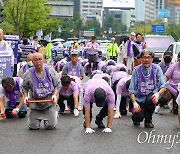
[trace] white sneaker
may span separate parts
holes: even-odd
[[[173,112],[173,102],[171,101],[169,102],[168,103],[169,111],[172,112]]]
[[[116,111],[116,107],[114,107],[114,111]]]
[[[158,105],[159,106],[156,106],[154,113],[157,114],[161,109],[162,108]]]
[[[122,117],[120,113],[121,112],[116,112],[113,118],[116,119],[118,119]]]

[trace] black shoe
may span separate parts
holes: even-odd
[[[95,123],[98,127],[99,128],[105,128],[105,126],[102,121],[100,121],[96,120]]]
[[[140,122],[134,122],[132,123],[136,126],[140,125]]]
[[[127,115],[127,110],[120,110],[121,115]]]
[[[59,114],[63,114],[64,112],[65,111],[60,109]]]
[[[145,122],[145,127],[148,128],[154,128],[154,126],[152,122]]]

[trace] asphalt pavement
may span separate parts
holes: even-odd
[[[106,134],[107,133],[102,133],[102,129],[98,129],[95,123],[94,124],[96,114],[97,114],[99,110],[94,104],[93,113],[93,118],[91,126],[96,132],[92,134],[84,134],[85,130],[83,127],[84,117],[81,111],[78,117],[74,117],[74,115],[68,112],[64,114],[59,116],[58,121],[57,128],[54,130],[44,130],[42,122],[41,130],[29,130],[27,126],[27,117],[23,119],[17,119],[19,118],[0,120],[0,154],[8,154],[12,153],[17,154],[126,154],[124,153],[131,154],[139,153],[146,154],[165,154],[163,153],[180,154],[180,127],[178,124],[177,115],[170,113],[168,109],[162,109],[159,114],[154,114],[153,121],[155,128],[153,129],[144,128],[144,123],[137,127],[133,126],[130,112],[127,116],[123,116],[121,119],[117,119],[113,121],[112,133]],[[103,122],[106,124],[108,118],[105,118]]]

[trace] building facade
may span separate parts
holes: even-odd
[[[170,22],[177,24],[180,24],[180,1],[178,0],[179,1],[175,0],[172,0],[168,1],[168,7],[167,7],[170,11],[171,16],[170,17]]]
[[[73,17],[74,3],[75,2],[69,1],[60,1],[48,0],[47,4],[46,2],[45,5],[48,5],[52,7],[52,9],[50,13],[50,17],[63,18],[71,18]]]
[[[92,15],[92,14],[101,16],[103,5],[103,0],[80,0],[80,11],[81,17],[86,17],[88,15]]]
[[[144,18],[145,22],[151,21],[155,20],[156,11],[155,4],[155,0],[144,0],[144,9],[145,13],[144,14]]]

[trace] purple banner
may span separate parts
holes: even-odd
[[[11,56],[0,56],[0,78],[7,77],[8,76],[12,76],[11,65]]]

